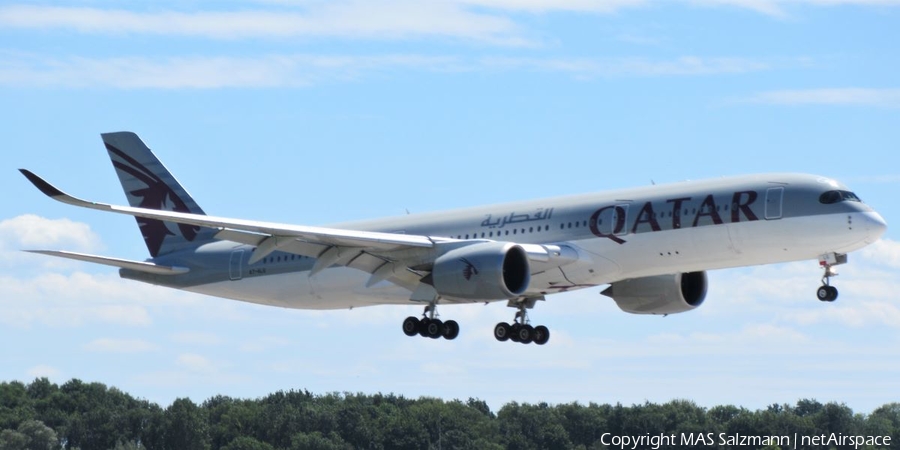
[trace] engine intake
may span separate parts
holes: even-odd
[[[705,271],[629,279],[613,283],[602,294],[612,298],[623,311],[636,314],[671,314],[684,312],[694,309],[702,304],[706,296],[708,285],[708,279]]]
[[[474,244],[448,251],[436,259],[431,274],[434,287],[440,296],[469,300],[494,300],[515,298],[524,293],[530,284],[530,265],[526,251],[521,246],[507,242],[485,242]]]

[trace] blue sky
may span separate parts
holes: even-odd
[[[319,392],[392,392],[412,397],[483,398],[495,409],[510,401],[629,403],[687,398],[706,406],[729,403],[755,408],[805,398],[844,402],[861,413],[900,398],[900,276],[900,213],[894,195],[900,186],[900,53],[900,2],[889,0],[615,0],[606,2],[521,0],[397,1],[122,2],[6,2],[0,6],[0,158],[2,162],[0,240],[0,378],[101,381],[165,405],[184,395],[199,401],[216,394],[250,398],[291,387]],[[696,311],[664,318],[626,315],[596,289],[556,295],[533,310],[531,318],[552,328],[551,344],[541,347],[497,343],[490,335],[494,322],[511,320],[514,311],[501,304],[443,307],[441,313],[462,323],[461,337],[453,342],[406,338],[399,323],[419,307],[379,307],[327,312],[284,310],[183,293],[121,280],[112,269],[21,253],[24,248],[60,248],[142,260],[147,254],[133,219],[67,207],[44,198],[14,169],[28,167],[77,196],[112,203],[125,202],[98,133],[123,130],[137,131],[210,214],[311,225],[650,184],[755,172],[796,171],[828,175],[848,184],[892,225],[881,242],[852,255],[836,281],[842,297],[833,304],[820,304],[813,295],[821,274],[815,261],[711,272],[707,302]]]

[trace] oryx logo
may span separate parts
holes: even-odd
[[[466,280],[469,281],[473,275],[477,275],[478,271],[476,267],[469,260],[465,258],[461,258],[458,260],[465,264],[463,271],[463,275]]]
[[[129,202],[136,207],[167,211],[172,211],[190,213],[190,209],[174,190],[156,174],[124,152],[107,143],[106,147],[110,153],[116,156],[113,160],[113,164],[117,171],[121,171],[120,178],[127,192],[131,196],[139,198],[139,203],[129,197]],[[201,227],[190,225],[169,223],[158,220],[135,217],[152,257],[157,257],[167,236],[175,236],[179,233],[186,241],[194,241]]]

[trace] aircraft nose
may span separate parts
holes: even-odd
[[[868,236],[867,242],[871,243],[877,240],[886,232],[887,224],[883,217],[876,212],[870,212],[865,214],[867,232]]]

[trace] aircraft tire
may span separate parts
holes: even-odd
[[[402,326],[403,332],[408,336],[414,336],[419,333],[420,324],[420,320],[415,317],[411,316],[404,319]]]
[[[509,340],[511,335],[511,328],[509,324],[505,322],[500,322],[495,326],[494,331],[494,336],[498,341],[503,342]]]
[[[550,335],[549,329],[546,326],[541,325],[534,327],[533,342],[538,345],[544,345],[549,341]]]
[[[515,323],[510,326],[510,330],[509,339],[514,342],[520,342],[519,337],[519,331],[521,327],[520,323]]]
[[[838,297],[838,291],[835,287],[827,285],[822,285],[817,290],[817,297],[820,301],[827,302],[831,302],[835,301]]]
[[[430,323],[431,319],[426,318],[422,318],[419,323],[420,323],[418,331],[418,334],[423,337],[428,337],[428,324]]]
[[[442,321],[438,319],[430,319],[426,327],[426,337],[434,339],[440,338],[443,334],[444,326]]]
[[[518,338],[518,342],[525,344],[530,344],[533,340],[534,332],[534,328],[530,325],[522,325],[516,334]]]
[[[443,330],[442,335],[445,339],[449,340],[453,340],[458,336],[460,328],[457,322],[453,320],[449,320],[443,323]]]

